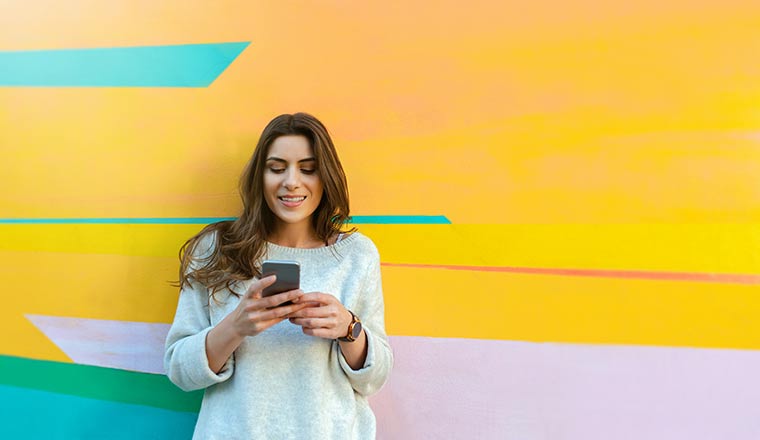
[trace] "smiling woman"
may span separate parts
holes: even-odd
[[[180,285],[184,285],[188,280],[187,275],[199,245],[213,235],[214,245],[209,251],[209,264],[201,264],[193,268],[192,276],[208,286],[212,295],[222,287],[230,289],[233,283],[261,276],[260,263],[269,243],[293,247],[313,247],[326,246],[337,240],[341,233],[354,233],[353,229],[344,232],[344,226],[349,217],[348,186],[344,171],[331,138],[325,126],[313,116],[303,113],[281,115],[273,119],[265,128],[240,180],[240,191],[243,207],[240,217],[234,221],[224,221],[211,224],[186,242],[181,251]],[[303,207],[293,205],[299,201],[292,196],[308,196]],[[288,200],[279,200],[287,195]]]
[[[180,295],[176,315],[167,337],[164,364],[169,379],[183,390],[205,389],[194,438],[375,438],[376,420],[366,398],[379,390],[387,380],[394,360],[386,337],[379,255],[373,241],[353,229],[343,230],[349,215],[347,180],[331,139],[324,125],[311,115],[298,113],[275,117],[264,130],[239,183],[244,208],[238,220],[213,223],[185,243],[181,250]],[[274,276],[262,277],[262,264],[265,259],[298,261],[301,288],[264,297],[261,292],[276,281]]]

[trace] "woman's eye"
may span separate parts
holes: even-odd
[[[314,174],[316,170],[314,169],[301,169],[301,172],[305,174]]]
[[[270,168],[270,171],[276,174],[278,174],[283,172],[286,170],[283,168]]]

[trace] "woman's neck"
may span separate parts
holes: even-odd
[[[325,246],[325,242],[319,239],[310,224],[287,224],[279,226],[268,238],[268,241],[281,246],[296,248],[313,248]]]

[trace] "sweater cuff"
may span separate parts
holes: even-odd
[[[188,376],[191,382],[195,383],[200,388],[205,388],[211,385],[225,381],[230,378],[234,370],[234,353],[229,357],[218,374],[211,370],[206,352],[206,339],[208,332],[214,327],[210,327],[205,329],[196,335],[188,338],[186,350],[190,355],[188,362]]]
[[[362,384],[368,382],[372,373],[372,367],[375,363],[376,355],[375,345],[371,333],[365,326],[364,331],[366,335],[367,343],[367,354],[363,365],[359,370],[354,370],[347,362],[342,352],[339,355],[339,360],[341,367],[352,383]]]

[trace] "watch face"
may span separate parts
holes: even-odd
[[[356,322],[352,330],[352,336],[354,339],[358,339],[359,335],[361,334],[362,326],[361,322]]]

